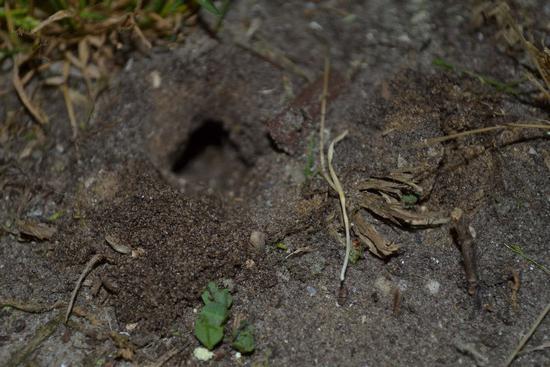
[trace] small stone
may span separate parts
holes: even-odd
[[[214,357],[214,353],[203,347],[198,347],[194,349],[193,354],[196,359],[200,361],[208,361]]]
[[[439,292],[440,288],[440,283],[435,280],[431,280],[426,283],[426,287],[429,292],[431,295],[435,295]]]
[[[252,231],[252,232],[250,236],[250,242],[254,247],[256,249],[260,251],[262,251],[265,247],[265,245],[266,237],[264,233],[259,231]]]
[[[537,154],[536,150],[532,147],[530,147],[528,151],[529,154],[532,155],[537,155]]]
[[[138,323],[128,323],[130,324],[126,324],[126,327],[125,325],[126,330],[130,332],[136,329],[138,325]]]
[[[159,72],[155,70],[156,71],[152,71],[150,75],[151,79],[151,82],[153,89],[157,89],[161,86],[162,82],[162,80]]]
[[[317,292],[316,288],[315,288],[311,286],[307,286],[306,289],[307,292],[309,296],[313,297],[314,296],[318,293]]]

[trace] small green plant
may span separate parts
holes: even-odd
[[[497,80],[491,77],[477,73],[473,71],[458,67],[440,58],[435,58],[432,63],[433,65],[443,69],[451,72],[455,72],[460,75],[460,74],[464,74],[476,79],[482,84],[489,85],[497,91],[513,95],[518,95],[519,93],[517,88],[521,81],[503,82]]]
[[[417,204],[418,200],[418,196],[414,194],[405,194],[400,197],[401,201],[407,208],[413,207]]]
[[[460,75],[464,74],[476,79],[481,83],[489,86],[495,89],[500,92],[515,95],[519,94],[517,87],[523,80],[508,82],[502,82],[493,78],[489,76],[477,73],[474,71],[468,70],[454,65],[445,60],[440,58],[437,58],[432,61],[432,65],[438,67],[447,71],[454,72]]]
[[[356,264],[360,259],[364,258],[365,247],[361,242],[357,241],[353,241],[351,246],[349,260],[351,264]]]
[[[511,245],[504,244],[504,246],[511,250],[513,252],[544,272],[548,275],[550,275],[550,271],[547,267],[540,263],[535,260],[526,254],[525,253],[520,245],[515,244]]]
[[[208,11],[217,16],[221,16],[222,14],[222,12],[217,8],[212,0],[197,0],[197,1],[201,7]]]
[[[255,345],[252,326],[245,321],[241,321],[239,328],[233,333],[233,338],[232,347],[238,351],[244,354],[248,354],[253,352],[255,348]]]
[[[209,282],[204,292],[202,293],[201,298],[204,304],[195,323],[195,335],[204,347],[211,350],[222,341],[224,334],[224,328],[229,317],[229,311],[233,303],[233,299],[228,289],[221,289],[213,282]],[[245,321],[241,321],[239,327],[233,333],[233,348],[244,354],[253,352],[255,347],[252,327]]]
[[[202,344],[211,351],[223,338],[224,330],[224,326],[227,320],[230,308],[232,304],[232,298],[227,289],[219,289],[215,283],[209,282],[206,290],[202,293],[201,297],[204,303],[197,320],[195,324],[195,335]]]
[[[283,242],[278,242],[277,244],[276,242],[275,248],[279,250],[286,251],[288,250],[288,246]]]

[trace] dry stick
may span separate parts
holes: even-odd
[[[504,366],[507,367],[511,364],[516,357],[519,352],[530,338],[550,310],[550,302],[537,318],[531,327],[526,335],[522,338],[517,346],[512,353],[505,362]]]
[[[72,293],[71,297],[66,313],[64,322],[67,323],[74,305],[77,295],[82,283],[85,278],[93,269],[96,265],[105,260],[104,256],[100,254],[96,254],[89,260],[79,278]]]
[[[463,260],[468,286],[468,293],[478,301],[478,278],[476,264],[475,244],[472,236],[469,231],[469,226],[461,209],[455,208],[450,215],[453,222],[453,229],[456,235],[456,240],[462,254]]]

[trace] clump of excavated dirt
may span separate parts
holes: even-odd
[[[79,214],[81,218],[73,221],[62,230],[64,246],[56,247],[58,261],[67,264],[83,264],[95,253],[105,254],[113,262],[99,273],[103,282],[110,285],[111,300],[122,323],[138,323],[142,330],[165,332],[175,324],[183,308],[196,304],[201,292],[208,281],[235,277],[238,273],[249,272],[248,277],[258,272],[265,261],[257,261],[257,250],[246,239],[251,235],[251,223],[245,214],[233,208],[227,208],[217,196],[208,194],[196,195],[184,195],[176,188],[166,183],[153,167],[145,163],[132,164],[129,171],[120,173],[125,182],[118,188],[119,194],[107,202],[101,201],[91,208]],[[118,243],[134,249],[134,255],[117,253],[107,243],[105,236],[114,237]],[[270,275],[264,273],[263,279],[264,287]]]

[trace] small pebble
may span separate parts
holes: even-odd
[[[259,231],[252,231],[251,235],[250,236],[250,243],[258,250],[263,250],[265,246],[266,237],[264,233]]]
[[[318,293],[317,292],[316,288],[315,288],[311,286],[307,286],[306,289],[307,292],[309,296],[313,297],[314,296]]]
[[[193,354],[196,359],[200,361],[207,361],[213,358],[214,357],[214,353],[203,347],[198,347],[194,349]]]
[[[434,280],[431,280],[426,283],[426,287],[431,295],[435,295],[439,292],[440,288],[440,283]]]

